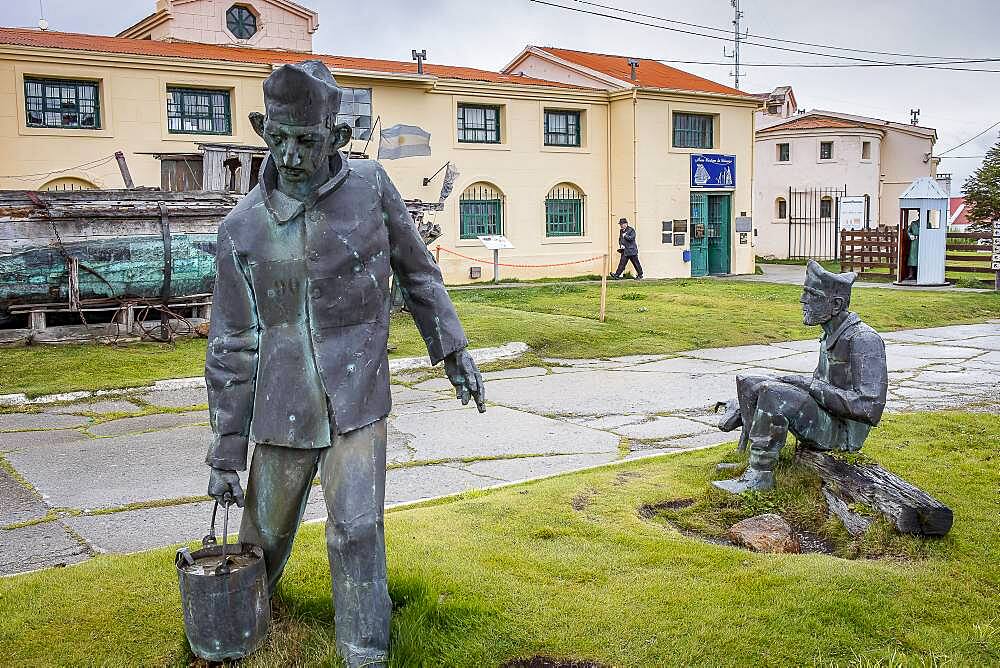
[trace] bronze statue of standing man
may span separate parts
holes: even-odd
[[[471,399],[485,412],[484,382],[466,349],[467,341],[439,272],[418,233],[400,195],[380,165],[369,160],[349,160],[338,150],[350,141],[350,126],[335,123],[342,92],[324,63],[309,61],[276,69],[263,84],[266,115],[251,114],[251,122],[271,150],[258,184],[219,225],[217,274],[206,364],[210,417],[215,437],[205,460],[211,467],[209,494],[218,500],[245,501],[238,472],[246,470],[249,440],[256,443],[249,471],[240,539],[263,547],[271,593],[282,574],[314,479],[319,474],[328,513],[326,533],[334,599],[337,650],[348,666],[385,666],[388,660],[391,603],[388,596],[383,524],[387,418],[391,405],[387,352],[390,272],[394,273],[434,364],[444,360],[446,372],[464,405]]]

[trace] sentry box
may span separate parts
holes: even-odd
[[[899,251],[897,283],[929,286],[945,285],[945,261],[947,238],[949,196],[932,177],[920,177],[911,183],[900,197]]]

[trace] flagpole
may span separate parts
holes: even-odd
[[[371,140],[375,133],[375,129],[379,126],[380,122],[380,115],[378,115],[375,122],[372,127],[368,140],[367,140],[362,153],[367,154],[367,150]],[[378,160],[378,154],[375,159]],[[380,149],[381,141],[379,147]]]

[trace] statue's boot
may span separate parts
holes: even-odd
[[[713,481],[713,485],[719,489],[735,494],[741,494],[747,491],[766,491],[774,488],[774,468],[777,462],[779,453],[787,438],[788,420],[782,415],[770,415],[768,420],[757,419],[749,437],[750,449],[749,468],[738,478],[729,480]],[[766,430],[766,435],[754,433]]]
[[[738,495],[748,491],[766,491],[774,488],[774,475],[772,471],[760,471],[750,467],[739,478],[728,480],[713,481],[712,484],[717,488]]]
[[[743,425],[743,420],[739,400],[734,398],[726,402],[718,402],[716,405],[716,413],[721,408],[725,409],[718,423],[718,427],[721,431],[728,432],[735,430]]]

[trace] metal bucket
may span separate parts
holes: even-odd
[[[226,507],[222,545],[218,545],[215,534],[215,521],[219,505],[217,501],[212,514],[210,533],[202,540],[203,548],[192,552],[187,548],[180,548],[175,556],[186,634],[193,653],[202,659],[213,661],[242,658],[257,649],[267,635],[270,619],[270,607],[263,551],[259,546],[241,543],[227,544],[229,503]]]

